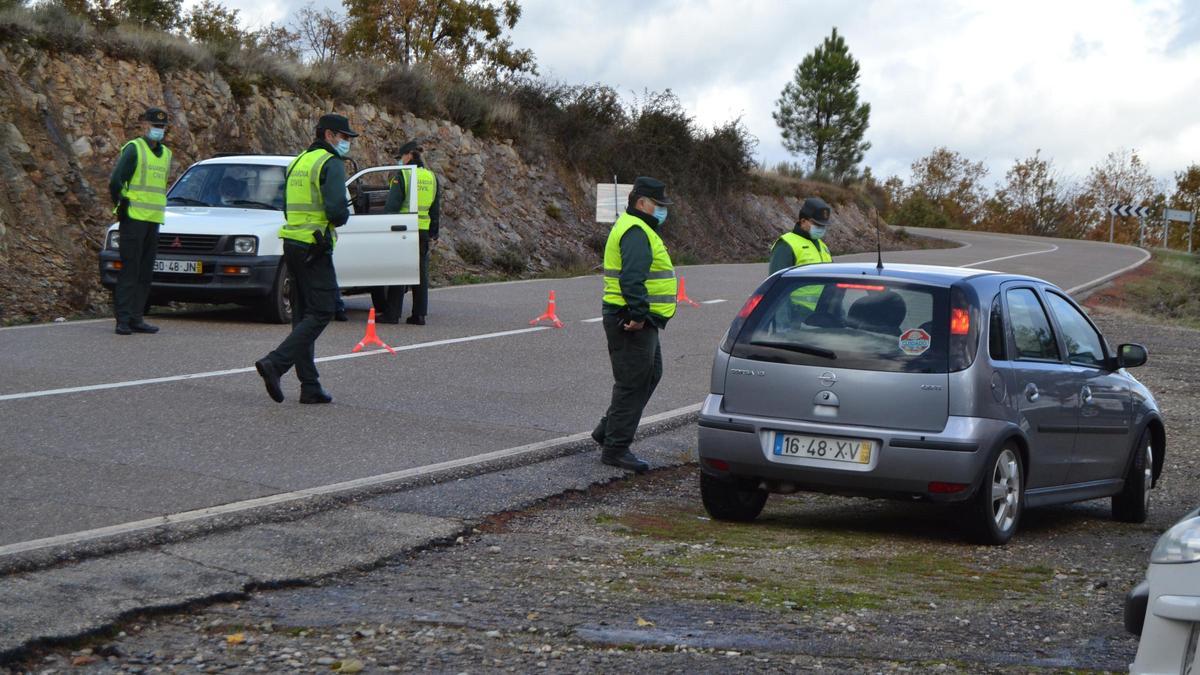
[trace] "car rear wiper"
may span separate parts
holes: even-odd
[[[837,358],[836,354],[831,350],[785,342],[763,341],[750,341],[751,346],[757,346],[773,348],[797,352],[833,360]]]
[[[254,206],[272,210],[283,210],[279,207],[271,204],[257,201],[237,199],[230,202],[231,204],[240,206],[243,205]]]
[[[173,196],[168,198],[168,202],[181,202],[187,205],[202,206],[206,207],[210,206],[208,203],[198,200],[186,197]]]

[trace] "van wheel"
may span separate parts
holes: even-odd
[[[1017,530],[1024,507],[1024,472],[1020,454],[1014,446],[1006,444],[992,453],[986,466],[983,478],[974,496],[972,523],[976,540],[980,543],[988,545],[1002,545],[1007,543]]]
[[[285,261],[281,260],[277,272],[275,282],[268,296],[260,305],[260,309],[265,320],[270,323],[283,324],[291,323],[292,317],[292,288],[293,282]]]
[[[749,522],[754,520],[762,511],[769,495],[766,491],[755,488],[748,488],[737,482],[730,480],[723,480],[701,472],[700,477],[700,490],[703,504],[709,515],[716,520],[740,522]]]
[[[1130,523],[1142,523],[1146,521],[1149,512],[1150,492],[1153,485],[1153,446],[1148,428],[1142,433],[1134,447],[1132,460],[1128,472],[1125,477],[1124,486],[1120,493],[1112,497],[1112,512],[1115,520]]]

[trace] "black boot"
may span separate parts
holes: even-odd
[[[280,377],[272,362],[265,358],[255,362],[256,369],[262,378],[269,396],[273,400],[277,402],[281,402],[285,399],[281,386]]]
[[[606,428],[607,422],[607,418],[602,418],[595,429],[591,433],[591,437],[596,444],[604,446]]]
[[[602,453],[601,461],[605,464],[617,467],[640,474],[645,473],[649,468],[649,464],[640,459],[627,448],[618,449],[612,448],[605,448]]]

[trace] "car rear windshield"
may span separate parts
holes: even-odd
[[[869,281],[784,277],[772,286],[740,331],[730,353],[736,357],[772,362],[890,372],[943,373],[948,371],[949,309],[947,288],[874,279]]]
[[[168,193],[168,204],[175,206],[195,206],[281,210],[284,205],[285,166],[225,163],[194,165],[177,182]]]

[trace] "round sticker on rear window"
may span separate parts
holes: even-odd
[[[906,354],[912,356],[918,356],[924,353],[930,348],[931,342],[931,337],[929,333],[919,328],[915,328],[904,331],[899,338],[899,348]]]

